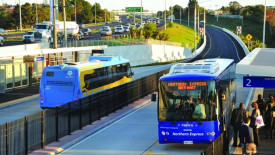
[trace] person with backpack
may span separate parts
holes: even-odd
[[[233,110],[232,115],[230,121],[230,122],[234,129],[234,138],[233,147],[242,146],[240,145],[241,144],[237,145],[238,137],[238,133],[241,126],[245,119],[247,119],[247,113],[245,109],[244,110],[244,105],[246,105],[242,102],[241,104],[240,102],[239,108]]]

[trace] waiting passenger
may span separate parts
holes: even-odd
[[[206,118],[205,107],[203,103],[203,100],[198,100],[201,102],[197,105],[196,105],[193,116],[192,115],[193,119],[205,119]]]

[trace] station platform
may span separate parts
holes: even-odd
[[[264,79],[266,77],[275,77],[275,64],[273,60],[275,53],[275,48],[257,48],[252,51],[243,59],[238,63],[236,69],[237,79],[237,95],[236,108],[241,101],[246,103],[245,109],[249,111],[250,116],[252,111],[251,103],[256,101],[258,94],[262,94],[264,99],[268,101],[269,94],[275,95],[275,89],[273,85],[274,82],[272,80],[268,81],[255,82],[256,81],[248,81],[252,82],[245,86],[252,86],[250,87],[243,87],[243,76],[250,77],[255,77],[260,79]],[[275,140],[275,135],[273,135],[273,139],[265,139],[267,130],[265,126],[259,129],[259,136],[260,140],[259,147],[257,147],[257,154],[262,155],[275,155],[275,146],[274,148]],[[239,147],[232,147],[233,139],[230,144],[230,154],[242,154],[242,149]],[[267,82],[264,88],[263,86],[263,82]]]
[[[16,89],[5,92],[0,94],[0,108],[15,104],[19,102],[27,100],[33,98],[38,97],[39,89],[39,84],[37,84],[33,86],[28,86],[20,88],[16,88]]]

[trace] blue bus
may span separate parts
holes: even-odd
[[[89,56],[89,62],[85,62],[67,63],[57,66],[48,66],[44,68],[41,78],[39,95],[40,105],[41,108],[54,108],[57,106],[61,106],[69,102],[77,101],[82,98],[113,87],[131,81],[133,73],[131,70],[129,61],[119,56],[114,57],[106,56]]]
[[[159,143],[180,143],[187,144],[210,143],[214,141],[226,128],[228,126],[232,109],[232,105],[235,101],[235,94],[234,89],[236,85],[235,79],[235,67],[234,60],[230,59],[203,59],[205,60],[200,60],[190,63],[179,63],[172,66],[168,74],[163,76],[159,80],[158,88],[159,93],[158,104],[158,127]]]

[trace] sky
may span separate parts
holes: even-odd
[[[165,0],[86,0],[93,4],[96,2],[100,4],[103,9],[107,8],[109,10],[114,10],[125,9],[125,7],[140,7],[141,5],[141,1],[142,1],[142,5],[144,8],[144,10],[147,10],[155,12],[166,9],[165,8]],[[223,6],[228,6],[230,2],[234,0],[198,0],[199,5],[208,9],[212,9],[212,10],[220,8]],[[171,5],[173,6],[177,4],[183,7],[186,7],[189,1],[190,0],[166,0],[166,8],[168,9]],[[242,6],[253,5],[261,4],[264,5],[265,1],[265,0],[235,0],[235,1],[239,2]],[[13,4],[17,3],[20,1],[18,0],[0,0],[0,4],[4,3]],[[21,4],[23,4],[27,2],[31,3],[35,3],[35,2],[39,3],[43,3],[43,0],[21,0]],[[275,0],[266,0],[266,6],[275,6]]]

